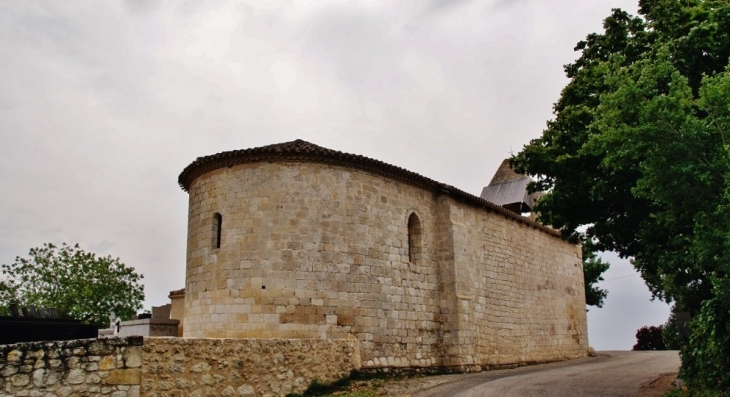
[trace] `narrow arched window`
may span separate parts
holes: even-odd
[[[414,212],[409,216],[408,223],[408,247],[409,261],[414,262],[422,257],[422,232],[421,223],[418,217]]]
[[[222,225],[222,215],[216,212],[214,215],[212,225],[212,244],[214,249],[218,249],[221,247]]]

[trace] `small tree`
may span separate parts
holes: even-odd
[[[594,245],[590,239],[586,238],[582,243],[584,282],[586,301],[586,305],[601,308],[608,294],[607,290],[599,288],[596,284],[604,279],[601,275],[609,268],[610,264],[597,257]]]
[[[663,325],[657,326],[651,326],[649,327],[645,326],[639,329],[636,334],[637,342],[633,347],[632,350],[667,350],[663,340]]]
[[[690,332],[688,324],[689,318],[689,314],[680,310],[680,307],[675,304],[670,311],[670,315],[662,330],[664,344],[668,350],[681,350],[689,341],[689,336]]]
[[[41,247],[29,249],[29,258],[16,257],[14,264],[0,264],[0,310],[7,312],[7,307],[12,303],[17,303],[23,306],[32,305],[45,308],[54,307],[60,316],[75,318],[86,323],[99,324],[106,323],[111,312],[122,318],[129,318],[141,308],[144,297],[144,287],[140,282],[143,276],[136,273],[133,268],[125,266],[118,258],[106,257],[98,257],[93,253],[86,252],[77,245],[71,246],[64,243],[59,247],[48,243]]]

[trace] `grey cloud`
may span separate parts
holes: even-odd
[[[392,39],[392,26],[384,16],[375,12],[364,12],[344,7],[326,12],[313,19],[308,26],[305,34],[307,46],[324,66],[333,69],[344,83],[358,85],[362,89],[376,89],[396,83],[393,74],[397,69],[394,64],[396,54],[394,46],[397,39]]]
[[[527,3],[532,0],[494,0],[492,4],[492,9],[500,9],[517,5]]]
[[[429,1],[424,13],[426,15],[435,14],[446,11],[450,11],[455,9],[465,4],[474,1],[472,0],[433,0]]]
[[[289,3],[221,0],[201,2],[81,1],[63,3],[31,1],[0,3],[0,52],[10,55],[0,60],[0,172],[0,264],[46,241],[75,243],[117,258],[146,274],[147,306],[163,304],[169,291],[184,286],[187,197],[175,183],[179,171],[198,156],[302,138],[323,146],[380,159],[477,194],[512,146],[515,150],[540,133],[565,82],[561,66],[574,58],[573,44],[598,28],[611,7],[626,7],[630,0],[612,0],[604,4],[574,0],[551,1],[549,7],[539,2],[412,1],[363,5],[324,0]],[[589,315],[616,319],[616,313],[645,304],[616,299],[642,289],[641,284],[613,283],[608,308],[591,310]]]
[[[150,12],[158,8],[161,4],[161,0],[124,0],[124,4],[126,8],[129,12],[133,14],[146,13]]]

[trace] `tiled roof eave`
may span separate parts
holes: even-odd
[[[472,195],[463,191],[450,186],[447,187],[451,188],[443,191],[444,193],[448,194],[458,200],[464,202],[501,214],[507,217],[531,227],[533,227],[547,233],[558,237],[562,237],[560,231],[548,227],[506,209],[498,205],[477,196]]]
[[[560,237],[561,233],[554,229],[542,225],[493,203],[465,192],[449,185],[438,182],[413,172],[364,156],[345,153],[324,148],[302,141],[298,140],[287,143],[256,148],[225,152],[198,158],[184,169],[178,178],[178,182],[182,189],[187,192],[195,179],[208,172],[241,164],[261,162],[306,162],[336,165],[368,172],[432,191],[435,195],[446,194],[459,201],[480,207],[490,211],[498,213],[518,222],[538,229],[551,235]]]
[[[185,168],[179,177],[178,182],[182,189],[187,192],[195,179],[204,174],[215,170],[241,164],[261,162],[280,162],[284,161],[322,163],[347,167],[366,171],[420,187],[430,189],[441,184],[415,173],[380,161],[357,155],[350,155],[339,152],[333,152],[345,156],[329,156],[316,153],[262,153],[258,154],[242,153],[239,157],[222,155],[237,152],[226,152],[198,159]]]

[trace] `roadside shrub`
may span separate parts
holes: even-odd
[[[714,297],[703,302],[699,313],[690,321],[691,333],[688,344],[681,351],[682,365],[679,377],[685,380],[691,391],[717,391],[719,395],[726,395],[730,389],[730,309],[730,279],[724,278],[713,278],[714,290]]]

